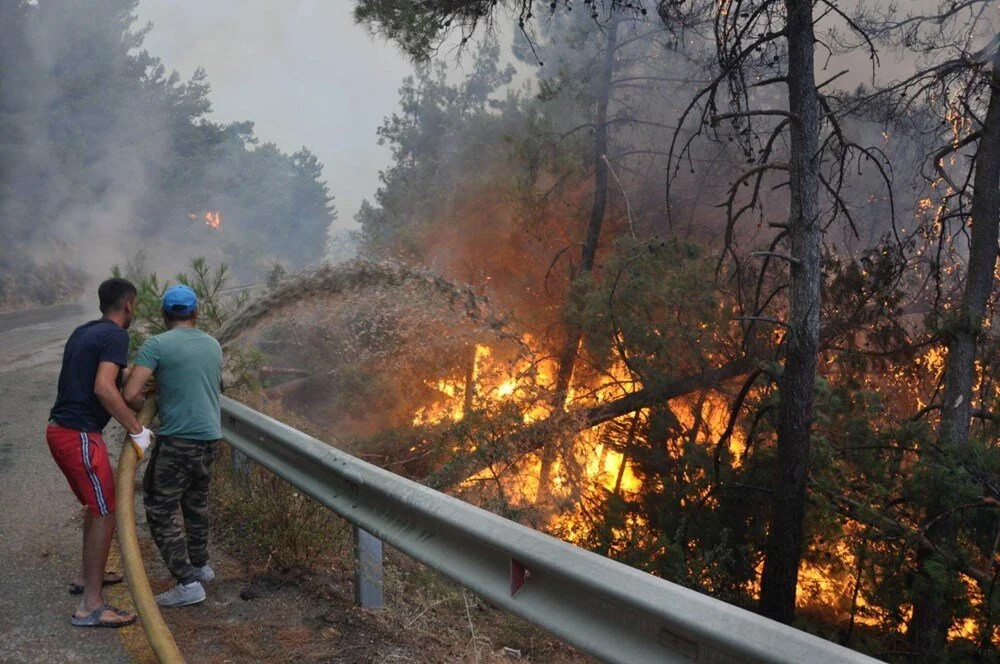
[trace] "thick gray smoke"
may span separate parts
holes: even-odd
[[[158,180],[157,165],[168,161],[171,127],[159,98],[132,94],[112,95],[117,90],[100,90],[104,53],[92,56],[95,61],[75,72],[66,72],[67,62],[88,55],[73,51],[83,45],[69,35],[101,35],[114,40],[106,13],[45,11],[45,2],[27,26],[27,41],[30,51],[22,56],[34,62],[36,75],[26,79],[19,93],[36,107],[66,114],[62,117],[19,117],[15,122],[19,138],[27,144],[30,163],[20,165],[40,174],[34,198],[42,203],[35,220],[40,230],[26,246],[39,262],[52,258],[51,252],[62,244],[67,260],[78,265],[95,277],[105,274],[111,264],[122,261],[144,247],[153,259],[155,267],[172,268],[176,261],[159,257],[181,250],[184,257],[206,249],[187,237],[147,239],[142,231],[142,208],[152,191],[164,184]],[[5,201],[5,215],[31,214],[31,210],[10,210],[16,202]],[[75,87],[83,97],[79,106],[66,98],[76,93]],[[66,132],[79,133],[68,147],[65,138]],[[78,154],[67,154],[67,148],[82,144]],[[103,96],[105,104],[86,103]]]
[[[319,161],[305,148],[291,155],[255,137],[252,123],[216,124],[210,121],[209,81],[200,69],[186,82],[142,48],[147,28],[134,21],[135,0],[101,0],[84,11],[70,0],[50,0],[36,4],[6,3],[0,33],[0,85],[4,90],[0,111],[0,228],[8,238],[0,254],[0,306],[46,303],[70,296],[142,250],[149,268],[171,275],[183,269],[194,255],[230,263],[241,279],[259,279],[273,262],[296,268],[324,258],[329,226],[337,218]]]

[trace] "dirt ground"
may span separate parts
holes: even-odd
[[[189,661],[216,664],[263,662],[324,662],[344,664],[387,662],[417,662],[430,664],[514,662],[564,664],[593,661],[546,634],[492,606],[394,551],[387,551],[385,567],[386,609],[374,612],[353,606],[353,570],[343,561],[326,571],[293,578],[255,569],[221,546],[213,547],[213,565],[219,576],[207,586],[208,600],[198,605],[163,611],[181,650]],[[143,538],[144,557],[154,591],[166,589],[170,583],[149,538]],[[155,663],[139,628],[134,628],[125,644],[133,661]]]

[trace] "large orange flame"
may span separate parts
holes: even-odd
[[[557,365],[527,334],[522,341],[534,354],[507,364],[496,359],[493,348],[477,345],[472,370],[466,376],[453,376],[427,381],[426,385],[441,395],[432,405],[420,408],[412,416],[413,425],[423,426],[463,421],[471,403],[477,409],[503,403],[517,405],[525,425],[542,420],[552,415],[552,403],[537,395],[552,393]],[[797,603],[801,608],[818,612],[841,624],[853,619],[854,624],[905,631],[905,610],[903,620],[873,602],[870,588],[858,587],[856,552],[850,543],[865,539],[855,524],[847,524],[846,533],[855,535],[824,545],[829,552],[823,561],[803,561],[797,586]],[[562,451],[563,459],[555,462],[552,481],[554,495],[578,495],[595,490],[627,497],[636,495],[643,486],[628,457],[629,441],[615,440],[634,418],[647,420],[649,412],[643,411],[576,433],[571,445]],[[696,432],[693,442],[716,446],[728,427],[730,399],[720,391],[707,391],[702,394],[674,399],[668,403],[683,430]],[[499,484],[509,505],[533,506],[537,498],[541,457],[536,452],[510,464],[516,471],[496,475],[494,469],[486,469],[462,482],[462,488]],[[574,407],[592,406],[642,388],[624,363],[617,363],[597,378],[575,379],[567,399]],[[867,388],[903,403],[902,408],[923,407],[911,373],[899,369],[868,379]],[[546,525],[570,542],[586,540],[591,524],[582,514],[569,509],[553,515]],[[917,372],[936,381],[945,367],[945,350],[932,346],[917,362]],[[738,426],[728,438],[729,462],[739,468],[748,444]],[[975,639],[979,625],[974,618],[958,618],[949,633],[952,639]],[[626,529],[641,532],[645,525],[642,515],[628,514]],[[578,473],[573,480],[589,486],[570,486],[569,475],[562,471],[566,461],[575,462]],[[756,597],[760,589],[754,583],[746,592]],[[975,584],[967,581],[970,598],[976,594]],[[708,495],[697,497],[711,502],[715,497]],[[668,446],[683,444],[679,441],[667,441]],[[837,359],[830,358],[831,371]]]

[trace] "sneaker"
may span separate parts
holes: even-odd
[[[167,591],[156,596],[156,601],[159,606],[166,607],[179,607],[198,603],[206,600],[206,594],[204,589],[200,582],[195,581],[188,584],[179,583]]]
[[[214,580],[216,576],[214,570],[207,564],[203,566],[195,569],[198,582],[205,583]]]

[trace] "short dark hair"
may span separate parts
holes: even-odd
[[[183,314],[170,311],[166,309],[162,309],[162,311],[164,318],[167,322],[177,322],[193,320],[197,317],[198,309],[196,308],[189,313]]]
[[[137,289],[132,283],[125,279],[115,277],[108,279],[101,283],[98,289],[99,303],[100,311],[104,314],[120,310],[127,300],[137,295]]]

